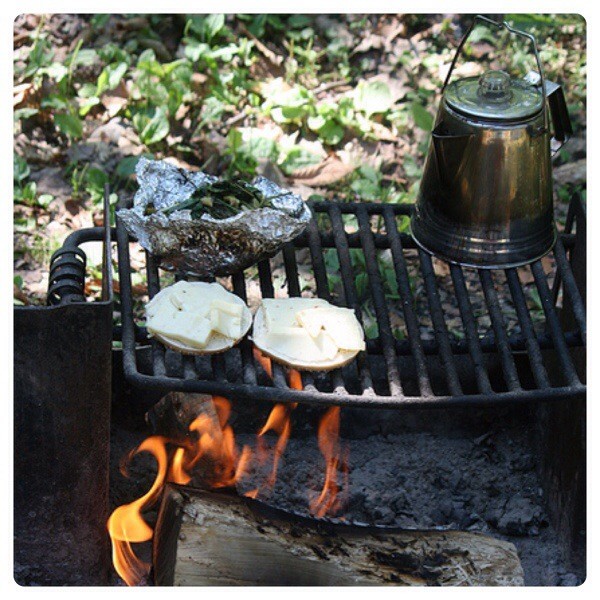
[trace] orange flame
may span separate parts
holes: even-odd
[[[154,483],[148,492],[136,501],[119,507],[112,513],[107,523],[113,549],[113,562],[118,575],[130,586],[137,585],[146,579],[150,570],[150,565],[139,559],[130,544],[148,541],[152,538],[153,530],[143,519],[142,512],[156,502],[166,481],[184,485],[190,483],[192,476],[200,470],[203,482],[214,488],[232,486],[244,477],[253,459],[253,451],[245,445],[240,453],[236,447],[233,429],[228,423],[231,410],[230,404],[225,398],[213,397],[216,417],[203,413],[190,424],[191,439],[185,442],[179,442],[173,450],[167,448],[176,443],[161,436],[153,436],[146,439],[129,457],[144,451],[152,453],[157,460],[158,470]],[[310,503],[311,512],[319,516],[338,510],[340,503],[338,496],[339,488],[337,481],[339,469],[347,476],[347,465],[345,457],[340,458],[339,437],[339,407],[334,407],[325,414],[320,423],[318,432],[319,446],[327,464],[324,486],[319,497]],[[291,413],[298,405],[292,404],[276,404],[271,411],[264,426],[259,430],[257,452],[259,463],[265,464],[269,456],[264,439],[266,432],[274,431],[278,437],[273,449],[271,471],[264,485],[272,489],[276,480],[279,462],[291,434]],[[254,356],[268,375],[272,378],[272,360],[254,347]],[[298,371],[291,369],[288,373],[288,381],[291,389],[303,390],[301,375]],[[246,497],[256,498],[262,490],[260,486],[244,493]]]
[[[291,388],[297,390],[302,390],[303,386],[300,372],[294,369],[290,369],[288,375],[288,381]]]
[[[334,514],[340,510],[345,501],[339,496],[340,488],[338,481],[338,469],[344,474],[344,489],[348,491],[347,478],[348,471],[347,458],[347,451],[341,452],[339,441],[340,417],[340,406],[333,406],[327,410],[320,421],[318,429],[318,442],[319,448],[326,461],[326,469],[324,485],[319,496],[309,502],[311,513],[318,517],[322,517],[328,514]]]
[[[296,402],[288,404],[276,404],[271,411],[264,426],[259,432],[258,457],[261,464],[266,462],[268,454],[264,444],[263,437],[268,431],[274,431],[278,436],[273,452],[273,462],[270,474],[266,481],[266,486],[271,489],[275,483],[280,459],[287,445],[291,432],[291,413],[297,406]],[[272,360],[254,346],[254,356],[271,378],[272,376]],[[291,388],[299,390],[303,389],[301,375],[296,369],[290,369],[288,373],[288,382]],[[245,494],[248,496],[257,497],[261,488]]]
[[[272,363],[270,358],[262,353],[256,346],[253,346],[253,354],[255,359],[263,368],[268,375],[268,376],[272,378]]]
[[[130,586],[139,584],[148,576],[150,565],[140,560],[132,549],[131,544],[148,541],[152,538],[153,530],[143,519],[142,512],[156,502],[166,481],[181,484],[190,483],[192,470],[201,462],[205,468],[202,474],[207,484],[215,488],[233,485],[243,474],[249,459],[250,448],[244,448],[239,458],[232,428],[227,424],[230,413],[230,404],[226,399],[214,396],[213,401],[216,413],[216,419],[206,414],[199,415],[189,426],[189,432],[195,434],[195,439],[175,448],[170,460],[167,446],[171,441],[161,436],[153,436],[146,439],[129,457],[144,451],[152,453],[158,462],[158,471],[151,489],[143,496],[134,502],[118,507],[111,515],[107,523],[113,549],[113,563],[119,576]]]
[[[276,480],[279,461],[286,447],[291,431],[291,421],[290,416],[292,411],[295,407],[295,405],[276,404],[272,410],[268,418],[266,423],[259,433],[259,438],[269,431],[273,430],[278,436],[273,452],[273,462],[271,472],[265,484],[271,489],[274,485]],[[264,446],[259,446],[259,452],[264,455]]]
[[[132,550],[130,543],[136,543],[148,541],[152,538],[153,530],[144,520],[141,514],[143,510],[155,502],[162,488],[167,473],[168,461],[165,443],[166,439],[160,436],[153,436],[148,438],[137,448],[133,454],[146,451],[154,455],[158,464],[158,471],[153,485],[146,494],[132,503],[120,506],[111,515],[107,523],[108,530],[111,538],[112,546],[113,563],[118,574],[129,586],[136,585],[146,578],[150,569],[150,565],[139,559]]]

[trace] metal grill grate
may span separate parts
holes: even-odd
[[[125,374],[137,386],[159,390],[176,390],[282,402],[297,402],[391,408],[434,407],[540,401],[581,397],[586,391],[576,371],[569,348],[585,346],[585,308],[571,268],[570,255],[578,237],[571,231],[582,212],[576,198],[572,203],[565,232],[556,243],[552,289],[541,260],[527,267],[538,305],[538,319],[528,304],[526,291],[516,270],[494,271],[466,269],[449,264],[451,289],[444,289],[431,256],[416,247],[410,236],[403,232],[411,210],[409,206],[368,203],[313,203],[314,217],[304,233],[273,259],[261,261],[256,268],[261,297],[275,296],[273,268],[276,264],[285,276],[285,290],[277,290],[278,295],[299,296],[303,291],[301,276],[312,283],[309,290],[323,299],[354,309],[361,323],[377,331],[367,342],[367,350],[348,366],[329,373],[302,373],[303,390],[289,389],[285,368],[274,364],[272,379],[268,378],[254,357],[251,340],[247,338],[225,354],[208,357],[180,356],[152,339],[152,373],[141,373],[136,362],[136,339],[143,340],[146,332],[134,323],[128,235],[117,217],[117,234],[122,316],[122,336]],[[219,280],[247,301],[249,271]],[[161,273],[152,257],[147,255],[148,292],[152,298],[161,288]],[[559,297],[571,307],[575,325],[572,330],[564,331],[557,307]],[[447,298],[454,300],[460,332],[450,331]],[[487,331],[482,331],[481,316],[476,314],[474,301],[487,319]],[[310,271],[305,272],[305,260],[297,261],[299,252],[310,256]],[[509,328],[505,307],[512,307],[515,321]],[[429,324],[430,340],[424,333],[424,320]],[[381,262],[386,257],[388,270],[382,273]],[[364,270],[357,270],[356,261],[363,262]],[[332,287],[332,277],[340,283]]]

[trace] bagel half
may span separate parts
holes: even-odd
[[[342,367],[349,363],[356,357],[360,350],[344,350],[338,348],[336,354],[329,358],[321,358],[310,354],[310,350],[291,353],[283,348],[273,344],[269,339],[269,334],[264,305],[260,305],[254,317],[252,340],[256,347],[264,354],[280,364],[300,370],[307,371],[328,371]],[[325,301],[315,299],[312,304],[310,299],[290,298],[297,306],[299,300],[305,300],[304,306],[300,306],[299,310],[313,306],[317,303],[322,306],[327,305],[331,306]],[[364,334],[357,320],[356,325],[364,339]]]
[[[232,338],[215,331],[211,332],[205,345],[201,348],[187,344],[181,340],[169,336],[152,329],[152,316],[161,310],[172,310],[170,297],[177,284],[162,289],[146,306],[147,316],[147,325],[150,335],[167,347],[182,354],[191,355],[205,355],[218,354],[226,351],[233,347],[246,335],[252,323],[252,315],[245,302],[233,293],[229,292],[218,283],[192,282],[184,282],[188,285],[196,286],[206,293],[209,303],[210,299],[209,291],[216,292],[218,298],[232,304],[236,304],[242,306],[241,321],[241,331],[239,336]],[[183,310],[190,313],[190,319],[194,317],[194,310]]]

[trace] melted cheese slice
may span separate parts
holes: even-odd
[[[322,357],[328,360],[333,359],[338,353],[339,349],[338,347],[330,335],[326,331],[322,331],[315,337],[310,336],[314,341],[317,346]]]
[[[210,321],[212,330],[232,339],[236,339],[242,335],[242,325],[241,316],[232,316],[228,313],[216,308],[211,308],[210,313]]]
[[[349,309],[329,305],[314,307],[299,311],[296,315],[296,319],[307,331],[313,338],[317,338],[325,333],[339,349],[355,351],[361,351],[365,349],[364,335],[353,311]]]
[[[190,282],[180,281],[157,294],[146,306],[147,326],[149,333],[168,340],[180,342],[193,348],[201,350],[209,344],[215,335],[236,340],[243,336],[248,327],[251,316],[244,303],[217,283]]]
[[[266,344],[270,347],[277,348],[282,355],[292,358],[299,356],[311,356],[320,359],[324,358],[316,342],[308,334],[302,327],[281,327],[276,331],[267,332],[266,337]]]
[[[301,298],[289,298],[285,299],[263,299],[262,302],[265,312],[265,320],[267,331],[275,333],[286,328],[299,326],[296,315],[299,311],[317,306],[328,306],[327,302],[321,299]]]
[[[261,309],[261,327],[259,331],[255,328],[255,343],[292,364],[315,363],[324,363],[340,359],[341,353],[363,351],[365,347],[363,331],[352,310],[335,307],[321,299],[292,298],[288,299],[263,299]]]
[[[230,302],[220,299],[213,299],[211,302],[211,310],[216,310],[227,315],[241,319],[243,311],[243,307],[241,304]]]
[[[164,336],[181,342],[196,348],[201,348],[205,346],[211,333],[211,323],[209,319],[198,314],[184,312],[174,307],[170,310],[167,306],[163,311],[157,311],[155,315],[147,321],[147,328],[150,333]]]

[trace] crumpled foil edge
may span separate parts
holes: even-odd
[[[137,238],[141,246],[156,258],[162,268],[205,277],[232,274],[276,253],[282,246],[302,233],[313,215],[300,196],[284,189],[261,175],[251,183],[267,197],[273,197],[270,207],[245,211],[224,219],[217,219],[205,214],[199,219],[192,219],[190,210],[179,210],[167,215],[159,211],[188,199],[200,185],[217,182],[218,178],[202,172],[191,172],[164,161],[155,161],[142,157],[136,166],[139,188],[135,195],[133,208],[119,210],[118,216],[130,234]],[[149,204],[153,204],[158,211],[148,215],[144,214]]]

